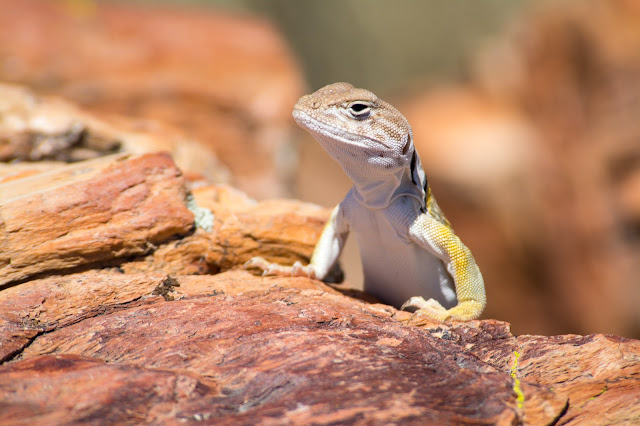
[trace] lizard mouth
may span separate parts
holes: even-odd
[[[321,120],[312,116],[296,105],[292,113],[294,119],[298,125],[314,135],[320,142],[319,138],[324,139],[329,139],[337,141],[360,148],[367,152],[374,152],[377,154],[384,154],[394,150],[392,147],[379,140],[359,134],[348,131],[345,127],[338,128],[334,125]],[[340,130],[339,134],[336,130]]]

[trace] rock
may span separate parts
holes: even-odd
[[[79,322],[86,318],[108,312],[118,307],[137,303],[145,297],[151,297],[154,292],[159,294],[165,282],[170,282],[164,273],[154,273],[134,275],[124,275],[116,271],[89,271],[85,273],[74,274],[67,276],[56,276],[30,281],[26,284],[5,289],[0,292],[0,306],[2,329],[0,333],[0,362],[10,358],[28,346],[36,335]]]
[[[61,168],[65,166],[67,163],[51,161],[44,161],[40,162],[17,163],[7,164],[0,163],[0,183],[5,183],[13,180],[20,179],[39,174],[43,172]]]
[[[167,154],[124,155],[118,154],[16,177],[0,184],[0,204],[4,287],[0,285],[0,424],[31,423],[172,423],[190,421],[245,424],[267,423],[324,424],[328,423],[403,424],[444,423],[539,424],[597,421],[603,406],[611,423],[640,421],[638,405],[640,342],[611,336],[513,336],[507,323],[491,320],[414,327],[407,324],[410,313],[352,298],[321,282],[306,278],[260,277],[238,269],[255,254],[284,263],[307,261],[330,211],[288,199],[257,202],[228,186],[199,186],[188,193],[182,176]]]
[[[599,334],[584,336],[573,335],[547,336],[526,335],[513,337],[506,323],[487,320],[476,323],[457,324],[449,327],[437,326],[426,326],[429,333],[455,343],[463,345],[482,360],[502,371],[510,371],[514,382],[514,391],[519,385],[523,392],[524,424],[540,424],[541,420],[525,417],[535,411],[539,415],[554,411],[558,408],[546,400],[537,400],[541,394],[529,395],[531,385],[538,390],[547,389],[568,403],[558,419],[558,424],[601,422],[605,413],[611,413],[610,424],[635,423],[640,419],[640,405],[636,401],[640,395],[640,378],[636,377],[640,367],[637,362],[640,352],[640,341],[616,336]],[[610,383],[616,383],[615,388],[611,388]]]
[[[265,422],[320,423],[456,423],[539,424],[595,421],[606,409],[608,422],[640,421],[640,409],[637,404],[640,342],[608,336],[512,337],[507,324],[491,320],[415,328],[393,318],[394,309],[351,299],[314,280],[303,278],[260,278],[239,270],[210,276],[174,276],[95,272],[29,281],[0,292],[0,319],[15,329],[36,332],[0,369],[3,421],[45,422],[63,418],[68,423],[99,419],[103,422],[204,420],[244,424]]]
[[[560,424],[585,424],[593,421],[600,422],[604,420],[613,424],[633,424],[640,421],[640,379],[639,375],[640,341],[609,335],[600,335],[579,336],[575,335],[547,337],[535,336],[521,336],[517,338],[520,360],[517,367],[517,375],[541,386],[551,387],[559,394],[569,396],[570,402],[567,410],[561,418]]]
[[[46,424],[98,423],[102,424],[156,422],[167,422],[179,420],[204,420],[198,414],[186,415],[202,407],[203,401],[214,405],[220,392],[214,381],[183,371],[141,368],[134,365],[112,364],[93,358],[87,358],[74,355],[40,357],[26,363],[17,371],[11,372],[4,377],[14,379],[31,389],[44,383],[32,374],[37,371],[44,379],[54,394],[35,392],[27,400],[17,394],[3,402],[3,415],[2,424],[15,424],[26,420]],[[105,398],[109,399],[111,408],[103,411]],[[27,407],[25,403],[33,405]]]
[[[269,23],[259,18],[214,12],[209,9],[91,2],[0,1],[0,80],[26,85],[41,94],[62,96],[103,117],[107,114],[154,120],[177,127],[192,140],[200,141],[203,152],[215,152],[231,170],[237,185],[255,197],[280,196],[287,193],[287,170],[295,166],[288,141],[293,123],[290,116],[292,106],[302,93],[303,82],[300,70],[281,37]],[[197,171],[183,163],[176,157],[186,172]]]
[[[167,154],[149,154],[141,156],[118,155],[74,164],[63,168],[0,184],[0,285],[22,280],[40,273],[63,270],[145,254],[154,246],[175,236],[191,233],[194,216],[185,205],[187,192],[182,175]]]
[[[29,89],[14,85],[0,84],[0,161],[9,162],[29,162],[22,166],[26,171],[54,167],[55,162],[72,162],[120,152],[139,154],[149,152],[166,151],[171,152],[179,166],[191,172],[205,177],[212,182],[222,183],[229,181],[229,172],[217,159],[214,153],[169,127],[158,123],[137,121],[129,119],[112,117],[107,121],[98,118],[58,98],[39,96]],[[7,171],[15,170],[12,165]],[[38,163],[45,162],[44,166]]]
[[[6,285],[38,274],[103,265],[116,266],[127,272],[152,272],[160,269],[171,274],[191,274],[214,273],[240,267],[252,257],[260,256],[285,264],[292,264],[296,261],[308,262],[330,211],[311,204],[290,200],[255,201],[239,191],[226,186],[198,186],[189,194],[182,174],[166,154],[148,154],[141,156],[120,154],[50,169],[26,168],[21,164],[5,167],[5,183],[0,184],[0,262],[0,285]],[[208,218],[208,230],[194,228],[194,213],[188,209],[202,211]],[[333,272],[337,280],[341,275],[338,266]],[[195,224],[204,227],[202,219]],[[187,201],[193,196],[193,206]]]
[[[199,229],[192,235],[168,243],[160,247],[147,257],[122,264],[121,268],[128,272],[138,272],[153,271],[159,268],[168,273],[175,274],[191,274],[216,273],[239,267],[257,255],[282,264],[294,264],[297,260],[307,264],[331,211],[312,204],[291,200],[269,200],[258,202],[235,189],[225,186],[207,186],[193,189],[193,194],[197,205],[210,211],[214,217],[209,232]],[[331,277],[333,281],[341,281],[341,272],[338,267],[333,270]]]
[[[88,365],[93,357],[133,372],[133,382],[137,380],[136,366],[149,376],[155,371],[187,371],[197,378],[191,387],[200,388],[197,377],[208,377],[210,392],[191,396],[192,410],[173,410],[176,420],[203,417],[244,423],[257,418],[344,422],[356,418],[404,419],[444,421],[456,413],[458,404],[471,403],[479,408],[466,418],[492,420],[516,416],[508,401],[515,400],[508,375],[498,373],[468,354],[454,352],[451,344],[448,352],[436,347],[436,338],[390,320],[386,312],[369,311],[365,306],[321,288],[301,290],[290,282],[310,280],[264,279],[239,272],[199,278],[197,295],[184,294],[169,304],[159,297],[134,306],[121,305],[121,309],[48,332],[35,340],[11,363],[2,368],[0,391],[13,397],[8,411],[23,417],[34,389],[24,384],[40,387],[45,383],[30,377],[43,376],[52,389],[82,387],[82,382],[74,378],[84,370],[88,375],[101,364]],[[120,384],[113,380],[126,375],[114,371],[114,377],[98,369],[98,374],[106,383],[93,382],[93,388],[108,391],[97,400],[107,400],[111,389],[132,385],[128,380]],[[70,404],[40,396],[38,400],[52,402],[43,412],[48,416]],[[60,364],[69,374],[45,374]],[[123,422],[131,415],[123,412],[122,416],[109,419]],[[12,386],[22,382],[24,394]],[[75,355],[70,359],[62,355],[69,350]],[[417,392],[420,383],[430,384]],[[137,389],[130,400],[139,399]],[[158,420],[151,415],[142,421]],[[81,417],[93,416],[90,411]],[[395,399],[387,398],[392,391]]]

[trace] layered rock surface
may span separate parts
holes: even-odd
[[[81,162],[2,183],[2,207],[5,268],[0,295],[0,424],[49,423],[193,422],[251,424],[286,423],[296,424],[481,423],[580,423],[605,419],[611,423],[640,421],[640,342],[613,336],[512,336],[506,323],[490,320],[445,325],[429,324],[420,328],[407,325],[409,313],[351,298],[320,282],[305,278],[254,277],[241,266],[255,254],[285,263],[308,260],[329,211],[294,201],[255,202],[230,187],[201,187],[190,192],[179,170],[165,153],[139,156],[119,155]]]

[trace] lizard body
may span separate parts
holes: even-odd
[[[358,240],[363,266],[365,291],[394,306],[418,308],[412,318],[413,323],[423,321],[471,320],[478,317],[487,303],[482,276],[469,250],[454,233],[432,194],[413,143],[411,126],[399,111],[367,90],[355,88],[347,83],[334,83],[301,98],[294,108],[293,115],[297,123],[309,132],[342,167],[355,184],[345,198],[333,211],[316,246],[309,265],[296,264],[290,267],[273,264],[261,258],[254,258],[249,263],[263,269],[266,274],[303,275],[323,279],[338,259],[349,232],[353,232]]]

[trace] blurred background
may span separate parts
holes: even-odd
[[[296,129],[290,114],[297,97],[338,80],[371,90],[400,109],[413,125],[415,142],[436,197],[461,239],[470,247],[485,276],[489,304],[483,317],[509,321],[515,334],[611,333],[640,339],[640,4],[637,0],[487,1],[475,2],[348,0],[172,1],[0,0],[0,82],[25,86],[34,93],[66,99],[94,115],[135,132],[182,136],[166,147],[190,178],[228,182],[256,198],[293,197],[331,207],[343,198],[351,184],[339,168],[306,133]],[[35,159],[2,132],[3,115],[14,107],[2,93],[0,89],[0,160],[9,162]],[[359,287],[362,282],[356,244],[351,240],[343,260],[348,286]],[[37,160],[61,160],[53,154]]]

